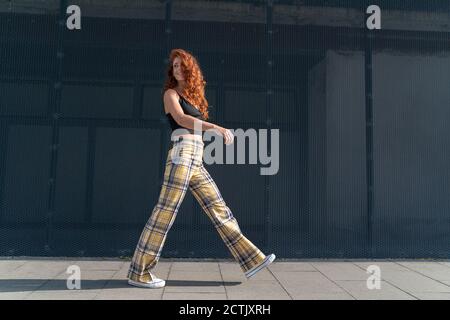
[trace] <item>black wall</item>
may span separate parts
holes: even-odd
[[[173,48],[186,48],[198,58],[207,82],[206,93],[210,106],[211,121],[227,128],[280,129],[280,165],[277,175],[260,175],[261,164],[206,165],[247,237],[266,252],[275,252],[279,258],[345,258],[449,257],[450,241],[450,92],[450,33],[445,31],[396,29],[368,30],[364,29],[365,7],[352,1],[315,3],[314,9],[351,9],[361,13],[353,25],[286,24],[282,6],[293,2],[234,1],[250,5],[248,21],[227,21],[211,8],[210,17],[183,13],[180,1],[150,1],[154,9],[122,8],[136,10],[136,17],[120,17],[120,8],[101,11],[102,2],[82,5],[82,30],[68,30],[65,26],[65,2],[46,1],[38,12],[19,10],[21,6],[3,7],[0,16],[0,255],[105,256],[130,256],[158,197],[170,135],[160,95],[164,79],[168,53]],[[192,195],[187,193],[163,250],[163,257],[203,257],[232,258],[215,229]],[[391,2],[391,9],[439,14],[448,9],[430,1],[426,9],[417,2],[409,5]],[[292,3],[293,8],[301,9],[305,4]],[[399,23],[409,24],[406,14]]]

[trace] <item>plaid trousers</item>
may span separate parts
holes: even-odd
[[[157,264],[168,233],[176,217],[180,205],[183,200],[188,188],[212,221],[218,233],[234,258],[238,262],[241,269],[245,272],[262,263],[266,256],[251,242],[243,235],[237,222],[230,209],[226,204],[217,186],[203,164],[203,141],[181,136],[180,140],[174,141],[168,152],[165,168],[164,177],[157,204],[153,208],[152,213],[141,234],[128,271],[128,279],[145,282],[151,280],[150,272]]]

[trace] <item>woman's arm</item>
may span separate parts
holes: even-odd
[[[175,90],[169,88],[164,95],[164,102],[166,111],[170,113],[175,121],[182,127],[190,129],[194,129],[201,128],[202,132],[210,129],[215,130],[226,139],[226,143],[233,139],[232,133],[227,129],[207,121],[201,120],[192,116],[188,115],[184,113],[181,106],[178,101],[178,96]]]
[[[183,127],[190,129],[195,129],[195,125],[203,131],[210,130],[208,129],[217,130],[219,133],[221,127],[217,125],[210,122],[204,121],[189,115],[183,114],[177,122],[177,123]]]

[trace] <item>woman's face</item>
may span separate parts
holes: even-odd
[[[184,80],[184,76],[182,71],[181,60],[179,57],[176,57],[173,62],[173,74],[177,81]]]

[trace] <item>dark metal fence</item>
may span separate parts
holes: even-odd
[[[69,30],[66,25],[68,2],[63,1],[0,1],[0,255],[105,256],[130,256],[158,197],[170,135],[160,95],[171,48],[185,48],[197,56],[207,81],[206,93],[210,106],[211,121],[227,128],[280,129],[279,170],[276,175],[260,175],[261,164],[206,165],[246,236],[266,252],[275,252],[279,258],[344,258],[450,257],[450,90],[450,9],[447,1],[246,1],[77,1],[81,11],[81,30]],[[163,250],[164,257],[231,257],[215,229],[193,196],[187,193]],[[372,4],[381,6],[381,30],[366,29],[367,7]]]

